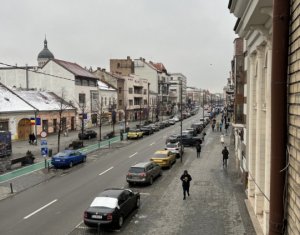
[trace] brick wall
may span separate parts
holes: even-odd
[[[288,221],[287,234],[292,235],[300,234],[300,19],[300,0],[291,0],[290,36],[289,55],[289,78],[288,82],[289,86],[288,93],[288,123],[289,127],[288,130],[289,162],[287,192],[288,196],[287,213]]]

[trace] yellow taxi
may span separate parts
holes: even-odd
[[[176,161],[176,154],[172,152],[169,150],[159,150],[154,153],[154,155],[150,160],[156,163],[162,167],[164,167],[171,168],[173,163],[177,162]]]
[[[142,131],[139,129],[132,129],[131,131],[130,129],[127,135],[127,139],[137,139],[143,137],[143,131]]]

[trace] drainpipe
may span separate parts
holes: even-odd
[[[271,141],[271,160],[270,203],[269,235],[273,235],[284,234],[284,189],[286,180],[284,171],[280,171],[286,167],[287,125],[287,80],[288,58],[289,25],[289,1],[275,0],[273,2],[273,31],[272,42],[273,46],[272,59],[271,93],[271,132],[272,136]]]

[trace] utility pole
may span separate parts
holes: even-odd
[[[202,96],[202,117],[204,120],[204,91],[203,89]]]
[[[180,104],[181,110],[180,108],[181,112],[180,125],[180,139],[181,145],[180,145],[181,147],[181,151],[180,149],[181,153],[180,158],[182,164],[182,155],[183,151],[182,136],[182,81],[181,79],[179,84],[180,86]]]

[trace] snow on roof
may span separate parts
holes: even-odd
[[[61,103],[61,98],[56,95],[52,92],[29,91],[15,91],[15,93],[32,105],[35,107],[40,111],[51,111],[60,110],[61,108],[65,110],[70,110],[75,109],[72,105],[63,100]]]
[[[12,90],[0,83],[0,112],[24,112],[29,111],[31,112],[36,110],[39,111],[53,111],[61,109],[61,98],[56,95],[52,92],[27,91],[16,90]],[[63,100],[63,104],[62,108],[65,110],[71,110],[76,109],[72,105]]]
[[[1,113],[6,112],[12,112],[31,111],[35,111],[35,108],[31,106],[23,100],[16,95],[10,90],[7,87],[3,86],[0,82],[0,111]]]
[[[107,84],[103,82],[98,80],[98,88],[99,86],[100,90],[105,90],[114,91],[117,89],[115,89],[111,86],[110,86]]]

